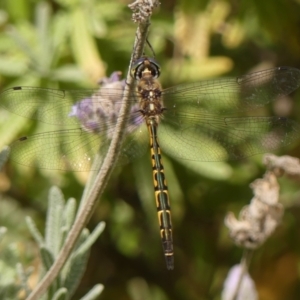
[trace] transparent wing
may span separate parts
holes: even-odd
[[[270,117],[259,118],[242,116],[243,112],[263,106],[278,96],[288,94],[299,87],[300,79],[300,70],[287,67],[281,67],[250,74],[236,78],[226,78],[176,86],[163,91],[163,95],[165,111],[158,129],[160,143],[171,155],[184,159],[207,161],[218,161],[226,159],[236,159],[272,150],[290,143],[298,137],[299,131],[297,124],[284,118]],[[28,87],[16,87],[0,92],[0,106],[7,110],[24,117],[47,123],[60,125],[61,130],[43,133],[27,137],[21,138],[12,144],[12,159],[28,166],[35,164],[48,169],[70,169],[76,171],[88,171],[91,166],[91,160],[97,152],[104,156],[107,149],[116,124],[125,85],[119,82],[111,86],[93,90],[76,90],[70,91]],[[120,154],[120,163],[126,163],[143,154],[148,147],[146,126],[137,105],[138,97],[133,92],[129,98],[131,109],[126,119],[127,124],[124,129],[127,136]]]
[[[228,78],[181,85],[164,90],[164,104],[166,108],[159,131],[160,142],[162,147],[173,156],[182,159],[206,161],[220,161],[228,159],[235,160],[261,153],[268,152],[286,146],[299,138],[299,124],[285,118],[275,117],[249,117],[244,114],[275,100],[279,96],[286,95],[298,88],[300,84],[300,70],[287,67],[281,67],[249,74],[236,78]]]
[[[300,81],[300,70],[288,67],[281,67],[253,73],[235,78],[227,78],[180,85],[163,90],[164,106],[175,115],[183,116],[184,108],[188,109],[190,108],[194,109],[195,117],[203,111],[215,113],[235,113],[239,111],[244,111],[262,106],[273,100],[278,96],[283,95],[287,95],[299,87]],[[79,123],[77,118],[67,117],[72,115],[72,106],[79,101],[88,100],[95,110],[97,110],[104,115],[110,112],[117,114],[120,107],[124,89],[124,84],[117,82],[113,86],[92,90],[60,90],[30,87],[15,87],[5,90],[0,93],[0,106],[9,111],[24,117],[41,121],[49,124],[74,125]],[[129,99],[132,105],[138,101],[138,96],[133,92]]]
[[[202,117],[203,112],[226,115],[255,109],[265,105],[270,102],[275,100],[278,96],[287,95],[298,88],[300,84],[300,70],[295,68],[287,67],[278,67],[249,74],[235,78],[226,78],[199,82],[180,85],[166,89],[163,93],[164,103],[167,109],[173,113],[173,115],[185,117],[184,111],[192,109],[194,113],[193,118],[198,118]]]
[[[42,169],[62,170],[83,171],[94,170],[92,164],[96,154],[102,162],[110,146],[110,138],[113,134],[114,128],[112,127],[103,132],[97,133],[88,132],[81,128],[76,128],[64,130],[45,132],[21,137],[10,145],[11,152],[10,153],[12,160],[22,165],[29,166],[35,166]],[[128,134],[125,138],[124,143],[117,162],[120,165],[125,164],[145,153],[148,147],[146,126],[142,125],[138,130]]]
[[[10,145],[11,151],[11,157],[14,162],[28,166],[36,165],[40,168],[61,170],[65,170],[69,169],[79,171],[86,171],[90,170],[93,159],[99,149],[99,137],[84,131],[79,128],[77,129],[63,130],[59,131],[47,132],[30,136],[23,137],[14,142]]]
[[[69,126],[80,125],[80,119],[74,117],[76,108],[75,104],[79,102],[83,102],[82,113],[88,114],[97,113],[104,116],[109,114],[118,113],[118,111],[113,111],[113,109],[117,110],[122,98],[124,89],[121,85],[111,88],[94,89],[86,90],[61,90],[32,87],[15,87],[7,89],[0,93],[0,107],[18,115],[31,119],[40,121],[48,124]]]
[[[119,82],[108,88],[101,88],[97,90],[59,90],[29,87],[17,87],[6,90],[0,93],[0,106],[18,115],[49,124],[58,125],[59,130],[22,137],[10,145],[11,149],[11,158],[18,163],[29,166],[35,165],[39,168],[80,171],[87,171],[91,169],[91,160],[97,153],[103,159],[107,151],[114,132],[124,90],[124,85]],[[147,144],[135,144],[135,140],[145,139],[144,130],[135,131],[144,122],[142,117],[135,106],[137,102],[136,96],[132,95],[129,100],[132,112],[125,118],[128,125],[124,128],[126,135],[123,148],[118,163],[123,164],[144,153],[147,148]]]
[[[214,116],[210,118],[206,116],[199,121],[179,123],[181,124],[175,124],[166,117],[166,121],[163,125],[159,127],[159,137],[161,146],[163,150],[172,156],[181,159],[200,161],[213,161],[236,160],[262,153],[271,152],[278,149],[287,147],[300,138],[300,126],[295,122],[286,118],[274,117],[230,117],[218,118]]]

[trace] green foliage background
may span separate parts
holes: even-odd
[[[99,281],[106,286],[100,299],[165,299],[180,300],[219,299],[223,282],[230,267],[239,262],[242,250],[235,247],[228,237],[223,224],[224,217],[228,211],[238,212],[252,197],[248,184],[264,172],[259,155],[237,163],[208,163],[192,164],[174,161],[165,155],[164,162],[172,202],[175,250],[175,270],[170,273],[166,270],[159,237],[152,183],[150,161],[147,155],[132,164],[116,170],[89,225],[91,229],[101,220],[107,221],[106,230],[93,247],[87,271],[74,299],[77,299]],[[20,0],[2,0],[0,4],[0,88],[22,85],[58,88],[96,88],[98,79],[118,70],[126,74],[135,34],[136,24],[131,22],[131,13],[127,6],[130,2],[118,0],[58,0],[54,1]],[[283,65],[287,65],[300,68],[300,0],[232,1],[218,0],[206,1],[200,0],[162,1],[160,8],[153,15],[149,39],[162,69],[161,83],[166,87],[180,83],[227,75],[236,76],[254,70]],[[54,184],[60,185],[67,197],[80,198],[87,174],[61,173],[22,167],[9,162],[0,179],[0,225],[8,227],[9,233],[5,243],[16,242],[23,263],[36,266],[38,262],[35,258],[36,249],[24,224],[25,215],[30,215],[43,227],[48,189]],[[265,245],[255,253],[250,271],[262,299],[300,299],[299,269],[300,247],[300,220],[298,184],[282,178],[282,200],[287,209],[282,225]],[[16,139],[25,130],[29,133],[39,129],[40,123],[29,126],[27,120],[0,110],[0,148]],[[268,108],[267,114],[283,114],[299,121],[300,99],[299,90],[289,98]],[[287,150],[288,154],[299,156],[299,145]],[[146,54],[153,55],[148,47]]]

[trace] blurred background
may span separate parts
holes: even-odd
[[[107,225],[104,232],[93,246],[85,275],[73,299],[78,299],[97,283],[104,283],[105,289],[100,299],[150,300],[179,300],[220,299],[223,284],[229,269],[241,259],[242,251],[233,244],[223,223],[226,212],[233,211],[236,215],[243,206],[250,202],[252,195],[249,184],[265,172],[260,155],[234,163],[204,163],[195,168],[183,161],[176,161],[167,155],[163,157],[170,193],[173,216],[175,255],[175,271],[166,271],[158,228],[149,154],[128,165],[116,169],[88,226],[92,230],[99,221],[105,221]],[[126,74],[135,36],[136,24],[132,23],[129,1],[113,0],[54,0],[50,1],[22,0],[2,0],[0,4],[0,90],[18,85],[54,88],[96,88],[100,78],[108,76],[115,70]],[[180,1],[164,0],[153,15],[149,38],[162,71],[161,82],[164,87],[221,76],[237,76],[253,71],[284,65],[300,68],[300,0],[233,1],[217,0],[208,1],[200,0]],[[80,200],[87,177],[87,173],[58,172],[25,167],[9,162],[0,174],[0,226],[8,227],[8,234],[0,246],[0,251],[12,244],[20,254],[20,261],[26,266],[32,265],[37,268],[39,264],[38,252],[24,221],[25,215],[31,215],[43,231],[47,206],[47,195],[50,187],[55,184],[61,188],[66,198],[73,197]],[[300,299],[300,236],[299,183],[282,177],[281,182],[281,199],[286,209],[282,224],[268,241],[255,252],[250,269],[261,300]],[[36,131],[42,125],[27,126],[27,120],[0,109],[0,148],[16,139],[24,129],[29,133]],[[266,113],[272,115],[280,114],[300,121],[300,90],[267,107]],[[283,153],[299,157],[300,147],[300,142]],[[151,49],[145,48],[145,54],[152,56]]]

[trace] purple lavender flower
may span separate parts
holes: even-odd
[[[126,84],[124,80],[120,80],[121,72],[113,72],[110,77],[105,77],[98,82],[102,85],[101,86],[98,91],[89,97],[82,100],[73,105],[69,117],[78,117],[83,129],[89,132],[98,133],[106,131],[107,133],[107,137],[110,138],[118,117],[124,90]],[[143,121],[142,117],[138,113],[139,107],[137,102],[131,108],[131,112],[126,129],[128,133],[134,131]]]

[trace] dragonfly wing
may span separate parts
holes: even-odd
[[[118,81],[113,83],[110,88],[101,88],[97,90],[59,90],[29,87],[17,87],[6,90],[0,93],[0,106],[16,114],[50,124],[56,124],[60,130],[41,133],[21,138],[11,144],[12,154],[12,159],[21,164],[31,166],[35,164],[40,168],[79,171],[87,171],[91,169],[91,161],[97,153],[104,157],[108,149],[116,124],[121,104],[124,88],[123,83]],[[129,99],[131,110],[127,117],[127,125],[123,129],[127,135],[135,130],[143,121],[136,105],[136,97],[133,93]],[[130,160],[139,154],[138,145],[133,150],[125,149],[120,157],[120,164]],[[133,140],[129,138],[127,144],[134,144]],[[65,129],[69,125],[73,125],[73,128]]]
[[[297,89],[300,85],[300,70],[295,68],[287,67],[278,67],[253,73],[235,78],[224,78],[180,85],[163,90],[164,104],[167,110],[175,116],[181,111],[187,109],[193,109],[196,117],[202,113],[215,113],[224,115],[256,109],[274,100],[279,96],[286,95]]]
[[[60,170],[85,171],[93,170],[92,165],[93,160],[97,153],[100,159],[104,159],[109,149],[111,139],[115,131],[117,117],[103,127],[103,130],[92,132],[81,128],[77,128],[39,133],[34,135],[21,137],[10,145],[11,149],[11,156],[12,160],[20,164],[28,166],[36,166],[40,168]],[[116,164],[122,165],[131,161],[145,152],[148,143],[146,142],[147,134],[143,120],[139,112],[133,112],[128,120],[125,130],[125,140],[120,152],[119,159]],[[98,165],[102,165],[100,161]]]
[[[99,136],[86,132],[80,128],[75,129],[47,132],[23,137],[14,142],[10,145],[11,151],[11,159],[19,164],[32,167],[33,166],[37,166],[38,168],[58,170],[87,171],[91,170],[92,161],[97,153],[104,153],[107,148],[107,142],[101,143]]]
[[[143,156],[148,149],[149,151],[149,135],[147,127],[145,123],[143,121],[143,124],[142,124],[130,134],[126,135],[120,151],[120,157],[119,155],[118,165],[123,165],[133,161],[139,157]]]
[[[80,125],[80,121],[88,119],[95,120],[109,116],[118,113],[123,94],[124,88],[120,82],[118,82],[110,88],[101,88],[97,90],[61,90],[32,87],[15,87],[5,90],[0,93],[0,107],[23,117],[40,121],[48,124],[69,125]]]
[[[219,118],[216,116],[206,116],[199,121],[191,119],[189,123],[187,121],[175,124],[166,118],[166,125],[161,126],[160,132],[163,137],[160,139],[171,145],[171,155],[183,159],[199,161],[211,161],[236,160],[262,153],[276,150],[283,147],[286,147],[300,138],[300,129],[298,124],[294,121],[278,117],[229,117]]]

